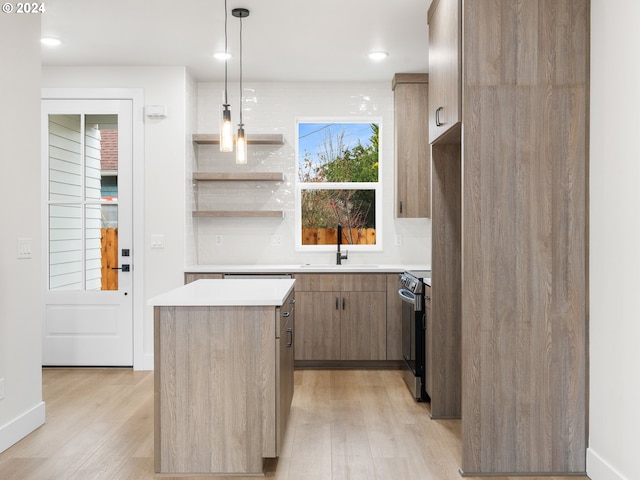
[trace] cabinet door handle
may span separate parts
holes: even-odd
[[[336,297],[336,301],[335,306],[336,310],[339,310],[339,299],[340,298]]]
[[[287,327],[287,332],[289,335],[289,339],[286,345],[287,348],[289,348],[293,346],[293,329],[294,328],[290,327],[288,329]]]
[[[289,312],[285,312],[281,315],[284,317],[285,317],[285,318],[290,316],[291,314],[291,312],[287,311]]]
[[[436,109],[435,116],[435,120],[436,126],[442,126],[443,124],[440,119],[440,112],[441,112],[445,109],[442,107],[440,107]]]
[[[401,200],[399,203],[399,213],[401,213],[402,215],[403,211],[403,203]]]
[[[344,297],[342,299],[342,309],[345,310],[346,301]]]
[[[291,299],[289,303],[291,304],[295,304],[296,300],[295,299]]]

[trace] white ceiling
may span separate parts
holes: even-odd
[[[250,9],[250,17],[243,19],[243,78],[247,81],[390,81],[394,73],[427,72],[427,10],[432,0],[227,0],[228,18],[228,50],[233,56],[228,65],[229,82],[238,80],[239,20],[230,14],[235,6]],[[224,63],[214,59],[213,53],[224,50],[224,0],[48,0],[42,20],[42,35],[59,38],[63,44],[54,48],[42,46],[42,61],[45,66],[61,65],[153,66],[186,65],[198,81],[218,81],[224,79]],[[374,49],[389,52],[389,57],[380,63],[369,60],[368,53]]]

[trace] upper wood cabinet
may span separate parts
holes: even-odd
[[[461,122],[461,25],[460,20],[461,0],[433,0],[428,12],[429,40],[429,142],[433,143]]]
[[[395,142],[397,184],[396,182],[396,214],[398,218],[427,218],[431,217],[430,198],[430,162],[428,124],[428,103],[429,87],[427,74],[396,74],[393,79],[392,88],[394,92]]]

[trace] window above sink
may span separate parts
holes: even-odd
[[[381,226],[381,184],[379,180],[379,152],[378,145],[380,126],[380,120],[319,121],[312,118],[297,121],[296,230],[296,249],[311,251],[328,251],[334,249],[338,242],[338,224],[342,225],[341,245],[353,251],[380,250]]]

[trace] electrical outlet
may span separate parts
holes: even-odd
[[[282,236],[280,235],[272,235],[271,238],[271,246],[282,246]]]
[[[398,234],[399,235],[395,235],[395,246],[401,246],[402,244],[402,236]]]
[[[4,399],[5,395],[5,380],[4,378],[0,378],[0,400]]]
[[[215,238],[215,242],[216,246],[222,246],[223,244],[223,236],[221,235],[216,235]]]

